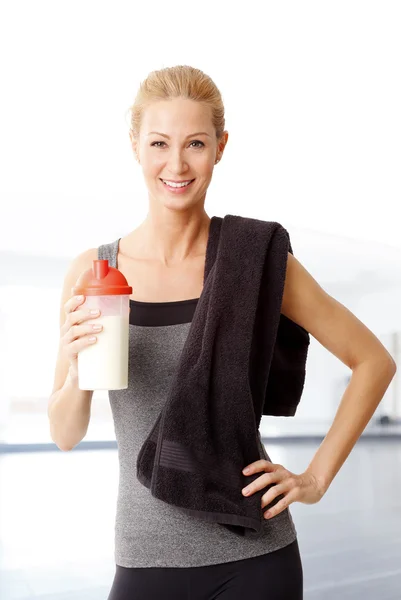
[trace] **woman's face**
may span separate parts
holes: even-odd
[[[225,131],[219,144],[211,121],[211,108],[198,102],[182,98],[175,98],[171,100],[154,102],[144,110],[138,142],[131,137],[133,148],[141,165],[151,201],[173,207],[188,207],[205,199],[207,189],[211,180],[216,159],[220,159],[229,134]],[[172,182],[182,182],[191,181],[189,186],[176,191],[161,180]]]

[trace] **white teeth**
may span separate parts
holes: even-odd
[[[187,182],[181,183],[177,183],[169,182],[165,180],[162,180],[165,184],[171,187],[184,187],[190,184],[192,180],[191,180]]]

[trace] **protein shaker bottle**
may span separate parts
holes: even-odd
[[[129,332],[129,296],[132,292],[132,287],[128,286],[127,280],[119,270],[109,265],[107,260],[93,260],[93,268],[87,270],[81,274],[72,290],[73,295],[85,295],[85,302],[81,305],[85,309],[98,308],[101,315],[84,323],[97,323],[102,324],[103,328],[100,332],[96,333],[97,339],[95,343],[84,348],[78,353],[78,387],[82,390],[115,390],[128,388]]]

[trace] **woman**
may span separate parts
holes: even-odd
[[[298,475],[271,461],[259,437],[260,459],[250,465],[251,473],[262,473],[251,485],[250,495],[274,483],[262,498],[262,506],[271,505],[260,536],[253,538],[240,538],[225,528],[181,513],[178,508],[158,500],[136,478],[136,456],[165,402],[170,383],[181,353],[202,288],[210,219],[203,208],[214,167],[221,160],[228,139],[221,96],[213,81],[199,70],[184,65],[152,72],[141,86],[132,108],[130,137],[134,153],[142,169],[148,191],[149,211],[143,223],[123,238],[87,251],[75,260],[65,283],[65,300],[79,273],[92,266],[93,258],[106,259],[124,274],[134,293],[130,300],[130,366],[129,389],[109,391],[119,452],[120,472],[115,534],[116,572],[108,600],[185,600],[238,600],[249,597],[255,600],[300,600],[303,596],[303,572],[296,531],[288,506],[295,501],[311,504],[320,500],[371,417],[395,373],[395,362],[376,337],[342,305],[326,294],[296,259],[289,253],[283,301],[281,312],[304,328],[354,371],[331,430],[305,472]],[[75,435],[59,432],[64,448],[72,448],[85,434],[89,417],[88,396],[81,401],[86,410]],[[72,297],[64,306],[70,325],[63,325],[66,336],[80,302]],[[75,351],[89,339],[91,328],[82,326],[75,336]],[[78,399],[78,391],[72,371],[64,394]],[[59,370],[54,389],[59,390],[63,380]]]

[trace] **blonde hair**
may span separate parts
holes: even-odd
[[[216,132],[216,138],[219,139],[223,134],[225,127],[224,107],[220,91],[210,77],[198,69],[185,65],[179,65],[150,72],[145,80],[141,83],[133,104],[127,111],[131,111],[130,126],[134,138],[138,138],[144,110],[152,101],[166,100],[181,97],[199,102],[211,107],[212,122]]]

